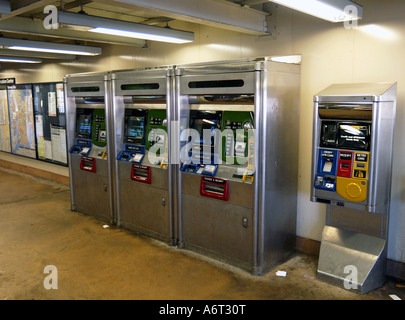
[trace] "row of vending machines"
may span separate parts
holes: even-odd
[[[291,255],[295,248],[298,168],[298,144],[300,85],[300,65],[275,62],[268,58],[242,60],[95,73],[66,75],[65,80],[72,209],[82,212],[179,247],[195,251],[245,269],[255,274],[262,274],[280,261]]]
[[[65,80],[72,209],[88,214],[181,248],[192,250],[239,267],[257,275],[263,274],[292,254],[296,244],[300,93],[300,64],[273,61],[270,57],[95,73],[66,75]],[[372,290],[384,283],[390,195],[392,151],[396,101],[396,84],[376,83],[352,85],[333,85],[314,97],[311,200],[327,204],[327,217],[323,233],[317,274],[323,279],[347,287],[347,279],[356,291],[362,293]],[[348,265],[356,268],[355,279],[346,273]]]

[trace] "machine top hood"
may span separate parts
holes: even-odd
[[[375,83],[366,83],[334,84],[328,87],[319,93],[314,97],[315,101],[330,101],[331,98],[352,97],[371,97],[371,99],[363,99],[369,101],[394,101],[395,99],[396,83],[380,82]]]

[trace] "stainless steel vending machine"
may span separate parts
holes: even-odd
[[[311,201],[327,203],[327,214],[326,225],[323,231],[317,274],[321,279],[360,293],[365,293],[381,286],[385,281],[386,242],[387,243],[390,199],[392,158],[396,104],[396,84],[388,83],[372,83],[368,84],[335,84],[325,89],[314,97],[314,109],[312,187]]]
[[[170,244],[175,244],[175,240],[173,224],[173,196],[175,187],[172,183],[172,166],[170,162],[169,136],[170,121],[173,110],[173,67],[161,67],[112,72],[112,83],[114,98],[114,122],[115,160],[117,195],[117,224],[124,227],[166,242]]]
[[[245,269],[254,274],[262,274],[292,253],[295,247],[296,229],[299,109],[300,89],[300,68],[299,64],[279,63],[266,58],[260,58],[176,66],[176,88],[177,118],[179,122],[179,165],[176,182],[178,186],[178,217],[177,224],[179,247],[189,249]]]
[[[69,166],[72,209],[106,221],[114,222],[114,204],[113,165],[110,129],[111,131],[110,114],[111,107],[110,98],[110,75],[106,73],[86,73],[82,74],[65,75],[65,91],[67,126],[67,135],[69,155]]]

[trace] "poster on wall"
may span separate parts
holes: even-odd
[[[56,109],[56,92],[48,92],[48,115],[51,117],[55,117],[57,116]]]
[[[61,163],[67,163],[67,154],[66,133],[66,129],[61,127],[51,125],[51,142],[52,156],[53,160],[54,160]]]
[[[64,114],[65,112],[64,92],[64,84],[62,83],[57,83],[56,85],[57,101],[57,105],[58,111],[60,114]]]
[[[27,157],[36,158],[35,128],[31,84],[23,85],[15,85],[7,86],[7,90],[10,125],[11,147],[11,152],[14,154],[22,155]]]
[[[33,95],[35,118],[37,119],[36,128],[36,132],[38,155],[38,159],[49,161],[59,164],[67,165],[67,155],[66,134],[64,133],[66,125],[65,120],[65,115],[63,83],[39,83],[37,84],[33,84]]]
[[[37,146],[37,150],[38,158],[44,158],[45,156],[45,145],[43,135],[43,124],[42,115],[35,115],[36,131]]]
[[[4,89],[0,89],[0,151],[11,152],[10,135],[9,117],[8,106],[7,95],[7,91],[4,87]]]

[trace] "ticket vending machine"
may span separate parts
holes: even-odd
[[[117,196],[117,224],[142,234],[161,240],[173,245],[175,241],[173,225],[173,199],[174,186],[172,186],[172,167],[169,163],[170,152],[167,132],[170,127],[170,117],[173,106],[173,67],[161,67],[159,68],[140,69],[114,72],[112,76],[112,82],[114,97],[114,117],[115,127],[114,131]]]
[[[69,155],[69,166],[72,210],[84,213],[105,221],[114,222],[114,202],[113,169],[111,161],[110,125],[110,74],[98,73],[85,73],[83,74],[74,74],[65,76],[65,87],[67,126],[67,135]]]
[[[330,86],[314,97],[313,161],[312,170],[312,201],[327,203],[326,225],[323,231],[317,274],[319,278],[360,293],[365,293],[381,286],[385,281],[386,242],[387,242],[390,199],[392,158],[395,116],[396,112],[396,84],[376,83],[374,84],[338,84]]]
[[[269,58],[260,58],[177,66],[176,71],[177,114],[179,121],[179,168],[176,182],[178,186],[178,247],[192,250],[239,267],[255,274],[262,274],[292,253],[295,247],[297,189],[298,143],[298,126],[300,75],[300,65],[274,62]]]

